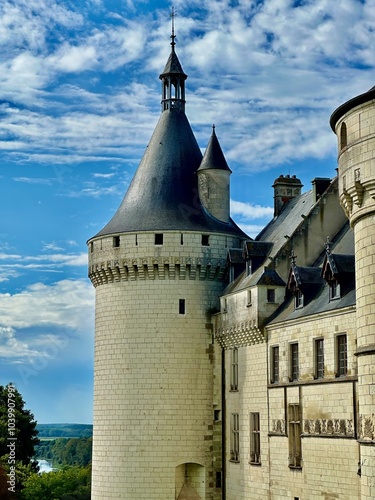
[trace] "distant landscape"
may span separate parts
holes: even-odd
[[[81,424],[55,423],[53,424],[37,424],[38,436],[41,440],[46,439],[61,438],[59,437],[70,438],[84,438],[92,437],[93,428],[93,424]]]
[[[40,443],[35,446],[35,458],[38,460],[46,460],[52,463],[54,467],[69,466],[74,466],[85,467],[91,463],[92,453],[92,430],[93,426],[89,424],[38,424],[37,429],[39,432]]]

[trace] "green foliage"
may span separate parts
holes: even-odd
[[[52,461],[54,464],[63,465],[70,465],[85,466],[91,463],[92,451],[92,437],[88,438],[73,438],[69,439],[63,438],[59,438],[55,440],[43,441],[36,447],[36,457],[39,459],[44,459]]]
[[[37,429],[39,433],[39,438],[47,438],[51,437],[55,438],[60,437],[68,437],[66,438],[75,437],[77,438],[82,437],[92,437],[93,428],[92,424],[38,424]]]
[[[22,492],[21,499],[24,500],[90,500],[91,496],[91,466],[83,468],[79,467],[64,468],[57,471],[39,474],[34,474],[29,477]]]
[[[34,447],[38,444],[39,440],[37,437],[38,433],[36,426],[37,424],[32,413],[24,408],[25,403],[17,389],[10,392],[11,401],[15,404],[15,422],[14,437],[16,438],[15,445],[15,452],[16,460],[20,462],[24,465],[32,464],[36,467],[33,461],[34,451]],[[8,386],[0,386],[0,457],[9,454],[8,442]]]

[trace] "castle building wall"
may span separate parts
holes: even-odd
[[[270,471],[270,499],[297,498],[337,498],[349,500],[360,497],[359,448],[357,441],[357,412],[358,394],[356,347],[356,310],[352,307],[344,310],[319,314],[268,326],[268,361],[271,373],[272,367],[272,349],[277,346],[279,350],[279,382],[268,384],[269,401]],[[347,343],[347,370],[345,375],[338,376],[338,339],[339,335],[346,335]],[[296,449],[293,441],[293,425],[291,428],[291,405],[298,405],[300,444],[299,457],[295,460]],[[324,346],[324,376],[317,379],[316,368],[316,341],[323,338]],[[291,381],[291,344],[298,344],[299,375],[297,380]]]

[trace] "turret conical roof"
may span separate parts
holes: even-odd
[[[199,171],[208,169],[212,169],[225,170],[231,172],[224,155],[215,132],[215,128],[213,125],[213,130],[206,150],[199,168]]]
[[[163,85],[163,112],[126,194],[118,210],[109,222],[96,236],[101,236],[129,232],[175,230],[185,230],[233,234],[243,237],[247,237],[237,225],[231,220],[227,223],[212,217],[204,208],[199,198],[197,171],[202,162],[202,155],[184,111],[184,90],[183,83],[186,77],[174,50],[174,35],[172,35],[171,53],[162,75]],[[216,168],[229,169],[215,135],[210,142],[208,155],[216,164]],[[171,85],[174,84],[178,83],[175,97],[169,94]]]

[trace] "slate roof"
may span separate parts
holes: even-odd
[[[272,256],[276,255],[285,244],[286,240],[285,236],[290,236],[295,232],[299,225],[303,222],[302,215],[307,216],[313,207],[314,206],[313,191],[310,190],[289,201],[278,216],[273,218],[263,230],[259,234],[255,239],[255,241],[261,241],[271,243],[273,244],[272,250],[270,254]]]
[[[187,230],[232,234],[244,238],[248,237],[231,219],[229,223],[222,222],[211,216],[203,207],[198,196],[197,170],[202,159],[202,155],[185,113],[176,109],[171,109],[163,112],[126,194],[119,208],[108,224],[98,233],[96,237],[111,234],[138,231]]]
[[[210,169],[225,170],[231,172],[230,168],[229,168],[220,145],[215,132],[215,128],[213,127],[212,135],[211,136],[207,148],[205,152],[201,163],[198,170],[199,171]]]
[[[174,46],[172,43],[172,49],[164,69],[162,73],[160,74],[159,78],[161,79],[167,75],[174,74],[178,74],[182,76],[184,80],[185,78],[186,80],[187,76],[184,72],[181,65],[176,53],[175,54]]]
[[[326,284],[319,286],[318,280],[311,288],[312,295],[307,303],[303,307],[294,309],[294,298],[292,297],[279,308],[275,313],[269,324],[275,324],[282,321],[291,320],[323,312],[332,311],[346,307],[354,306],[356,300],[355,285],[354,281],[348,281],[348,286],[345,290],[345,292],[340,298],[330,299],[329,290],[330,287]],[[354,262],[354,256],[335,253],[344,249],[347,251],[353,248],[354,253],[354,234],[348,223],[346,223],[336,239],[333,241],[331,249],[335,259],[341,260],[342,256],[342,263],[346,262],[346,268],[354,270],[351,266],[350,261]],[[307,276],[303,277],[306,279],[317,279],[316,275],[312,278],[311,274],[307,270]],[[321,276],[322,267],[317,266],[314,271]],[[326,259],[326,252],[324,252],[325,257]]]
[[[266,257],[269,253],[272,248],[273,244],[271,242],[263,241],[257,241],[251,240],[253,241],[246,241],[244,244],[244,253],[248,258],[255,257]]]
[[[232,264],[244,264],[243,252],[242,249],[229,249],[228,251],[227,258],[228,262]]]
[[[313,267],[305,267],[293,265],[291,269],[291,273],[289,279],[290,282],[291,275],[292,273],[294,277],[297,285],[300,289],[306,287],[313,285],[320,285],[324,283],[324,281],[321,277],[321,269]]]

